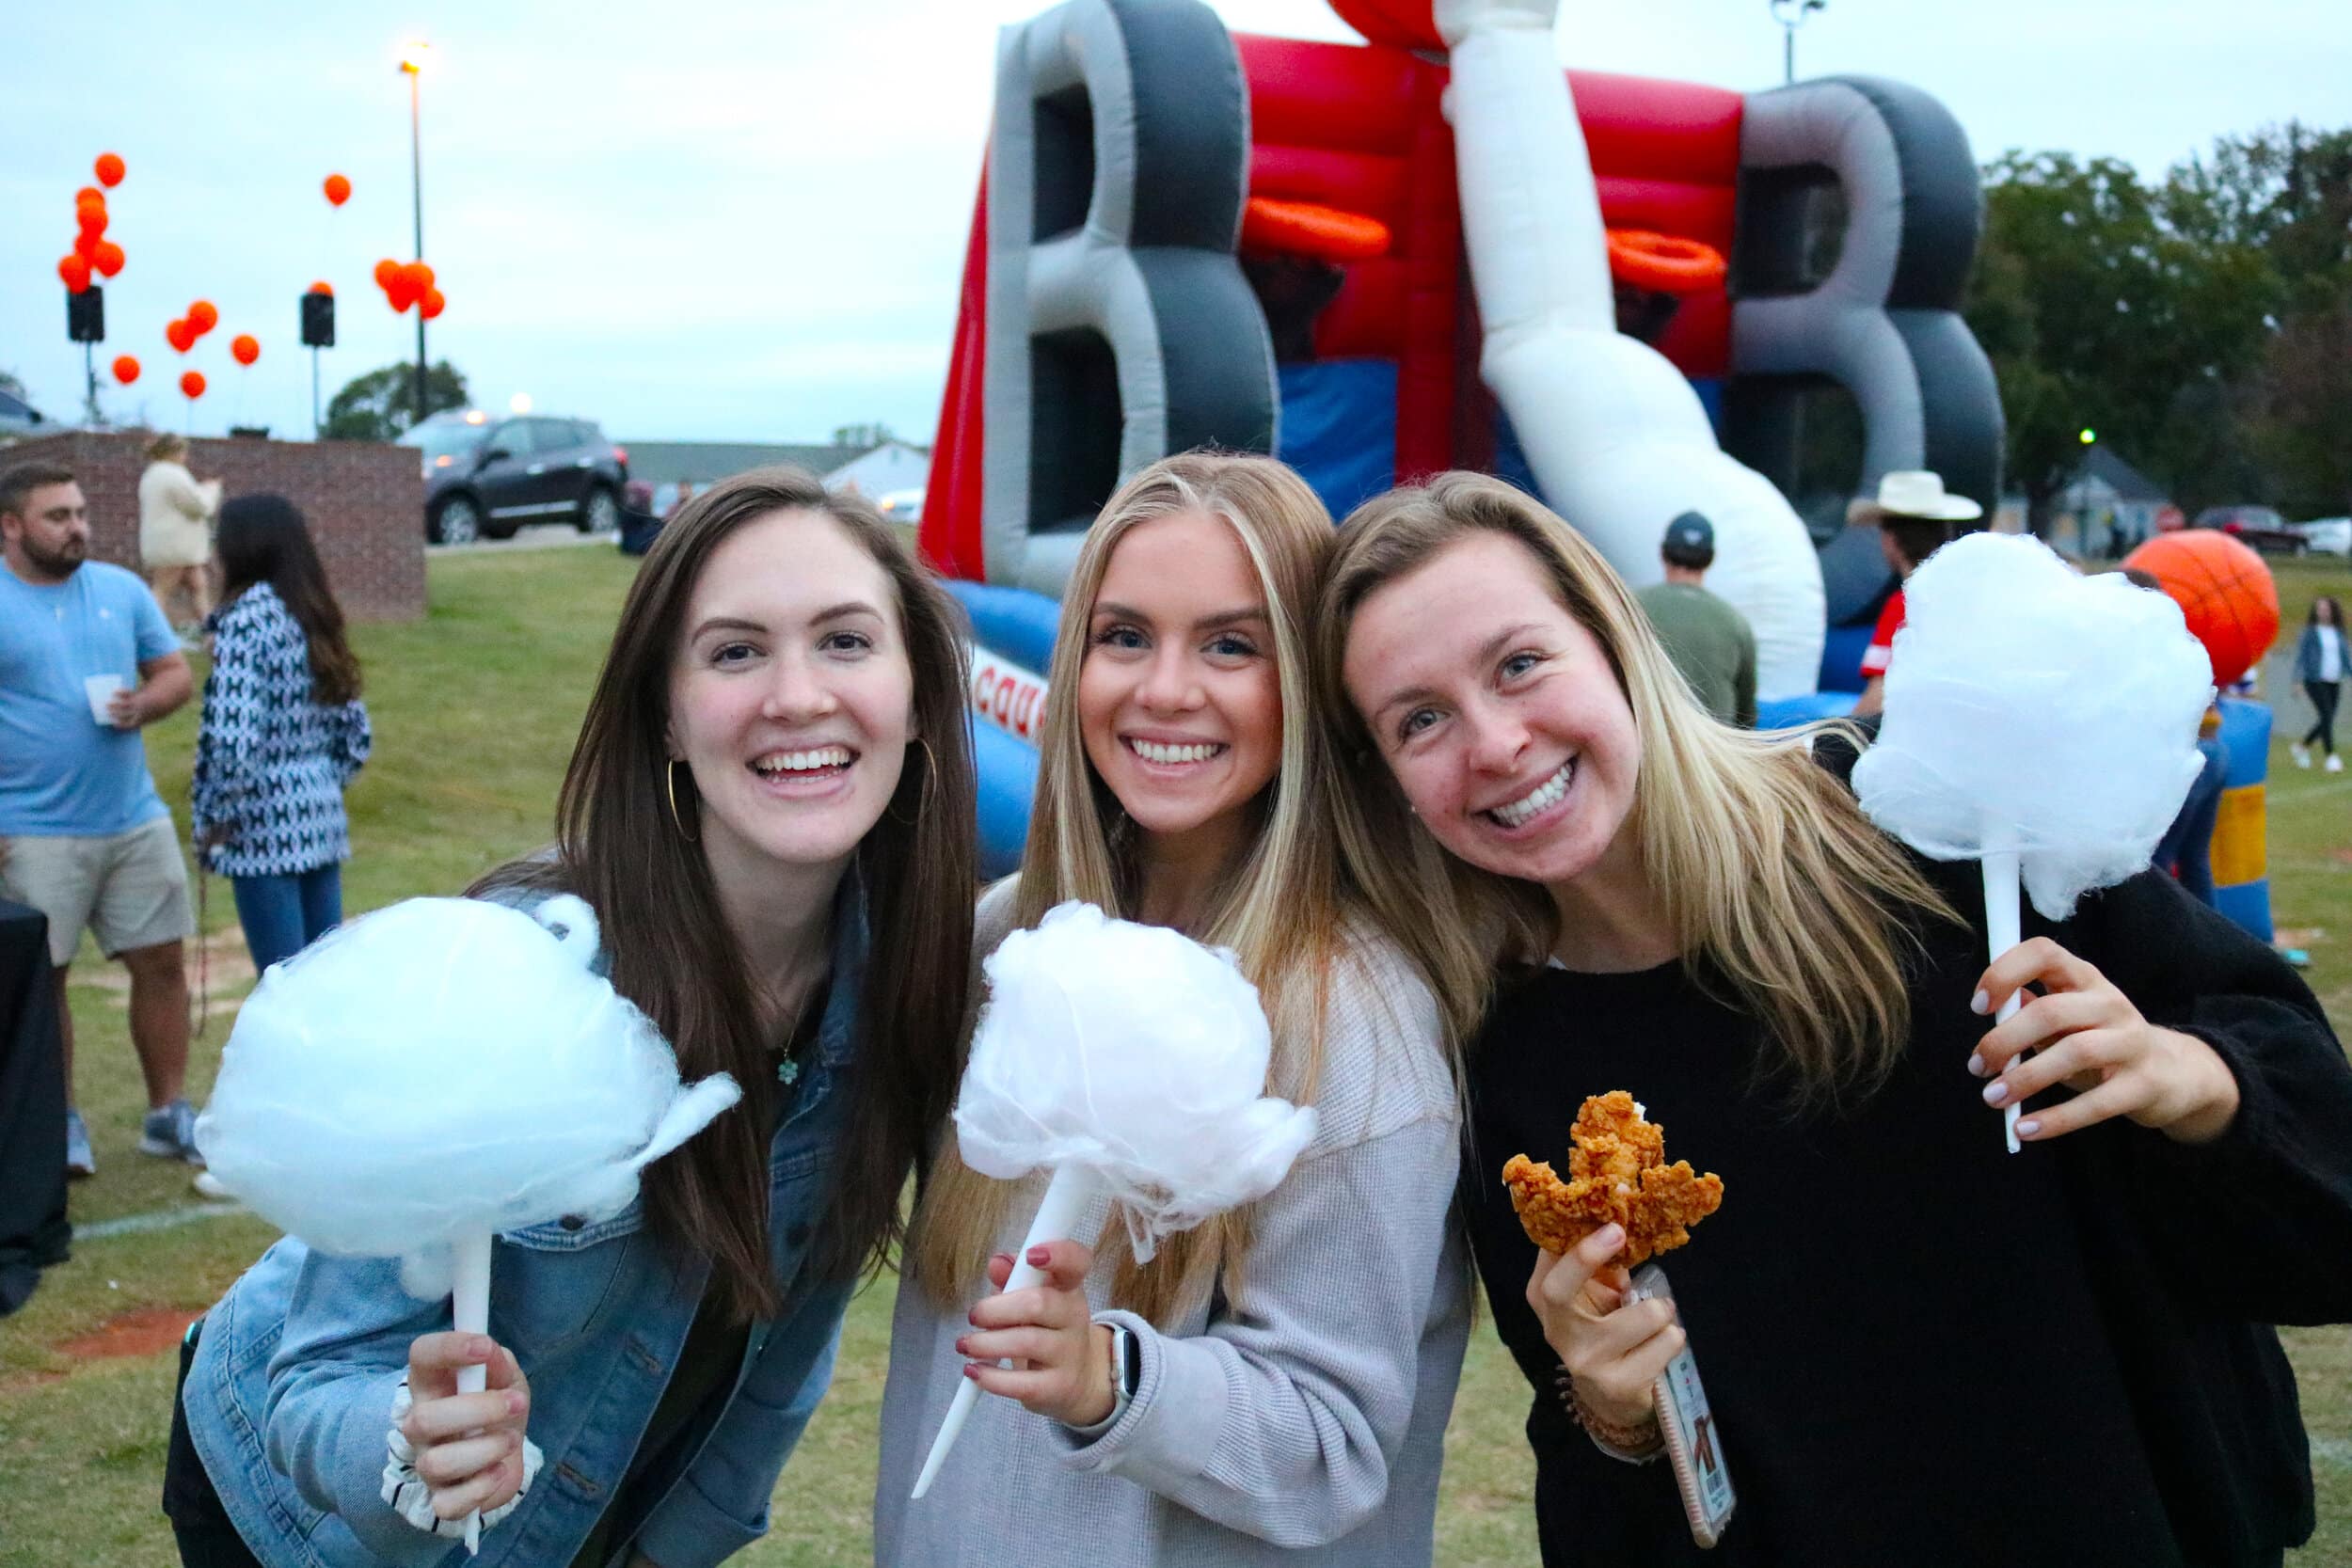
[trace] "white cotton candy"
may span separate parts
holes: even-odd
[[[258,1212],[324,1253],[404,1258],[404,1278],[421,1294],[445,1293],[449,1243],[565,1217],[609,1218],[632,1201],[643,1165],[677,1147],[741,1095],[724,1073],[683,1088],[671,1050],[650,1021],[588,967],[597,947],[596,921],[584,901],[564,895],[540,905],[538,918],[479,899],[415,899],[366,915],[267,973],[238,1016],[196,1139],[215,1176]]]
[[[1108,919],[1092,905],[1071,903],[1051,910],[1036,928],[1010,934],[984,963],[992,995],[978,1024],[955,1113],[962,1159],[984,1175],[1011,1180],[1041,1167],[1081,1166],[1120,1202],[1138,1260],[1148,1260],[1161,1239],[1265,1195],[1279,1183],[1314,1133],[1314,1112],[1264,1094],[1270,1050],[1269,1030],[1256,992],[1230,952],[1207,948],[1170,929]]]
[[[2213,696],[2210,661],[2169,595],[2138,588],[2119,573],[2085,578],[2032,538],[1977,532],[1941,547],[1905,584],[1906,624],[1894,641],[1880,737],[1852,769],[1853,789],[1872,821],[1937,860],[1980,859],[1987,851],[2018,851],[2024,889],[2044,918],[2066,919],[2084,892],[2116,883],[2144,868],[2199,772],[2198,724]]]

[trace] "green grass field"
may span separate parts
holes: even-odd
[[[355,912],[415,894],[453,892],[483,869],[548,838],[553,793],[632,566],[609,550],[594,548],[448,558],[432,563],[430,617],[413,626],[360,627],[377,751],[350,796],[358,854],[346,872],[346,908]],[[262,1221],[234,1214],[76,1243],[72,1261],[51,1272],[27,1309],[0,1323],[0,1568],[165,1568],[177,1561],[157,1502],[173,1363],[167,1350],[109,1355],[71,1343],[88,1335],[136,1344],[136,1331],[206,1307],[272,1239]],[[740,1560],[769,1568],[868,1562],[867,1513],[891,1300],[886,1279],[852,1306],[835,1386],[780,1484],[775,1532]],[[2310,978],[2335,1018],[2352,1014],[2352,776],[2296,771],[2287,760],[2283,734],[2307,722],[2298,699],[2282,699],[2270,796],[2270,870],[2281,936],[2311,953]],[[1488,1334],[1475,1339],[1450,1433],[1437,1559],[1449,1566],[1534,1563],[1522,1383]],[[202,1208],[183,1169],[135,1151],[141,1100],[117,976],[87,947],[72,987],[80,1100],[92,1128],[101,1174],[72,1190],[77,1226]],[[2352,1568],[2352,1331],[2334,1328],[2286,1334],[2300,1379],[2320,1497],[2321,1530],[2296,1568]],[[190,1097],[203,1101],[235,997],[250,982],[225,885],[215,879],[208,912],[215,1006],[196,1052]],[[194,705],[149,733],[156,775],[184,826]],[[2313,593],[2352,594],[2352,572],[2341,562],[2280,562],[2290,641]]]

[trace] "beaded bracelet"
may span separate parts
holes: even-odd
[[[1631,1464],[1646,1464],[1658,1460],[1664,1452],[1663,1437],[1655,1417],[1637,1424],[1621,1424],[1610,1420],[1593,1409],[1575,1384],[1573,1376],[1564,1365],[1555,1369],[1555,1389],[1573,1420],[1584,1431],[1597,1447],[1611,1457]]]

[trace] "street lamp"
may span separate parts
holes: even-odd
[[[1770,8],[1774,20],[1785,29],[1784,79],[1786,84],[1794,84],[1793,48],[1796,32],[1812,14],[1825,8],[1828,0],[1770,0]]]
[[[411,100],[412,181],[415,258],[421,262],[424,254],[421,236],[421,187],[419,84],[430,46],[421,40],[411,40],[403,46],[398,68],[408,80]],[[425,317],[421,302],[417,310],[417,356],[414,388],[415,421],[421,425],[427,417],[427,359]]]

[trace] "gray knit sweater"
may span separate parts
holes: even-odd
[[[1261,1203],[1238,1295],[1186,1304],[1165,1334],[1129,1312],[1104,1310],[1112,1266],[1103,1263],[1087,1288],[1099,1322],[1117,1320],[1139,1336],[1141,1386],[1125,1414],[1090,1438],[985,1393],[926,1499],[907,1496],[962,1374],[953,1342],[968,1327],[962,1310],[941,1312],[916,1280],[902,1282],[895,1313],[875,1511],[876,1562],[885,1567],[1161,1568],[1275,1562],[1373,1568],[1429,1564],[1443,1441],[1468,1334],[1470,1274],[1450,1211],[1458,1162],[1458,1109],[1431,996],[1394,949],[1365,939],[1333,978],[1315,1138],[1280,1187]],[[1011,881],[982,899],[975,950],[987,953],[1010,930]],[[1041,1177],[1012,1211],[997,1250],[1017,1247],[1044,1183]],[[1107,1214],[1106,1204],[1077,1227],[1091,1235]]]

